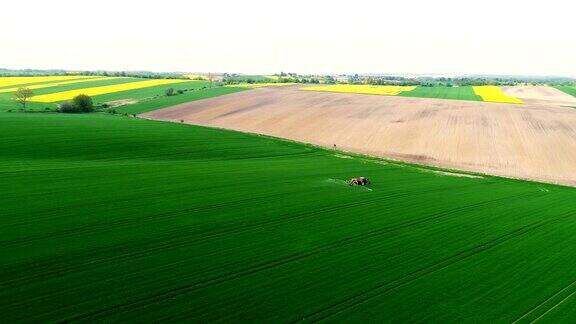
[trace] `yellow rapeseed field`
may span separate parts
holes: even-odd
[[[122,77],[94,77],[92,78],[88,78],[76,79],[67,81],[57,82],[44,83],[32,85],[24,85],[22,86],[31,89],[39,89],[52,87],[70,84],[74,84],[84,82],[88,82],[106,79],[118,79]],[[0,93],[14,92],[20,88],[20,86],[16,87],[6,88],[0,88]]]
[[[61,81],[77,79],[83,79],[96,78],[93,76],[82,76],[74,75],[72,76],[44,76],[34,77],[36,76],[28,77],[0,77],[0,88],[14,86],[18,85],[18,86],[22,85],[23,86],[29,84],[41,83],[46,82]]]
[[[486,102],[507,103],[517,104],[521,104],[524,102],[516,97],[512,97],[505,94],[500,87],[494,86],[473,86],[473,90],[475,94],[479,96]]]
[[[338,92],[351,93],[368,94],[385,95],[394,96],[400,94],[401,92],[414,90],[417,87],[413,86],[399,86],[377,85],[365,85],[343,84],[337,84],[335,85],[329,85],[315,86],[303,88],[303,90],[312,91],[319,91]]]
[[[35,96],[31,98],[31,101],[40,102],[57,102],[71,99],[78,95],[83,94],[91,96],[94,96],[124,91],[144,88],[162,85],[172,84],[185,82],[189,82],[189,80],[172,79],[155,79],[151,80],[141,81],[121,84],[87,88],[66,91],[42,95]]]

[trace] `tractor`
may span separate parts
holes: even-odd
[[[368,178],[364,177],[356,177],[358,178],[353,178],[348,181],[348,184],[351,186],[366,186],[370,184],[370,182]]]

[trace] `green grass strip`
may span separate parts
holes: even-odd
[[[576,97],[576,87],[572,86],[555,86],[555,88],[559,90],[572,96]]]
[[[471,86],[451,87],[440,86],[428,87],[418,86],[415,90],[402,92],[398,96],[413,97],[431,98],[444,99],[463,100],[476,101],[482,101],[481,97],[475,94]]]
[[[117,108],[117,112],[132,114],[139,114],[188,102],[198,100],[224,95],[241,91],[248,90],[247,88],[231,87],[220,87],[218,88],[210,88],[186,92],[182,94],[178,94],[171,96],[164,96],[148,100],[138,103]]]

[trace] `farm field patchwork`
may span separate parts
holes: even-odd
[[[93,97],[96,102],[101,103],[127,99],[135,101],[137,103],[159,100],[165,97],[165,91],[169,88],[173,89],[176,92],[180,90],[185,91],[195,91],[204,90],[209,87],[209,82],[193,80],[179,83],[161,85],[157,86],[125,91],[105,94]],[[178,94],[173,96],[174,97],[182,96]]]
[[[496,86],[472,86],[473,90],[475,94],[481,97],[483,101],[488,102],[503,103],[522,104],[523,101],[515,97],[509,96],[504,93],[500,87]]]
[[[27,86],[36,84],[67,81],[73,80],[90,79],[97,77],[91,76],[87,76],[71,75],[69,76],[41,76],[19,77],[0,77],[0,89],[8,87],[12,87]]]
[[[181,83],[186,82],[190,82],[192,81],[177,79],[153,79],[151,80],[133,82],[116,85],[112,85],[88,88],[78,89],[41,95],[35,96],[31,98],[31,101],[40,102],[59,102],[71,99],[79,94],[83,94],[91,96],[95,96],[138,89],[153,87],[157,86]]]
[[[122,79],[120,78],[95,77],[93,78],[86,78],[70,80],[53,82],[36,84],[32,85],[26,85],[25,87],[32,90],[36,90],[45,88],[54,87],[72,84],[80,84],[85,85],[85,83],[89,82],[105,80]],[[0,88],[0,93],[13,92],[17,91],[21,87],[7,87],[3,88]]]
[[[124,106],[118,108],[117,111],[130,114],[139,114],[184,103],[233,93],[249,89],[248,88],[238,87],[218,87],[216,88],[210,88],[189,92],[175,96],[166,96],[150,100],[147,100]]]
[[[80,82],[72,82],[63,84],[59,82],[55,84],[45,84],[40,88],[32,88],[34,95],[40,95],[49,94],[73,90],[88,88],[121,84],[142,81],[142,78],[122,77],[104,77],[100,78],[96,78],[90,79]]]
[[[389,95],[391,96],[398,95],[402,92],[411,91],[417,87],[411,86],[390,86],[368,85],[342,84],[336,84],[334,85],[330,85],[312,86],[303,88],[302,90],[311,91],[322,91],[333,92],[354,93],[365,94],[384,95]]]
[[[154,101],[163,99],[166,89],[172,88],[176,91],[182,90],[186,91],[184,94],[190,95],[189,92],[197,91],[206,87],[210,84],[205,81],[181,80],[184,82],[172,83],[167,83],[163,82],[159,85],[135,89],[109,93],[93,96],[94,103],[98,105],[113,101],[119,101],[127,103],[134,103],[147,102],[147,105],[153,105]],[[115,92],[119,87],[124,87],[132,83],[138,83],[144,81],[150,81],[150,79],[127,77],[91,77],[64,81],[53,81],[49,83],[43,83],[36,86],[29,86],[33,91],[35,96],[42,96],[61,95],[58,93],[83,92],[87,89],[107,87]],[[0,90],[0,111],[17,110],[21,107],[14,101],[12,92],[3,92]],[[36,110],[53,109],[57,107],[57,102],[53,103],[49,102],[34,102],[32,101],[27,104],[27,110]],[[181,93],[166,101],[168,102],[172,101],[176,102],[183,99]],[[202,95],[200,94],[192,95],[192,97]],[[12,91],[18,88],[11,87]]]
[[[500,87],[506,95],[520,99],[527,105],[534,104],[548,106],[568,106],[576,104],[576,98],[566,93],[555,87],[544,85],[540,85],[536,86],[532,85],[518,85],[516,86],[512,86]]]
[[[564,298],[575,293],[572,256],[576,245],[576,214],[567,202],[576,200],[576,189],[486,176],[478,177],[348,155],[291,142],[222,130],[99,114],[79,115],[1,113],[0,170],[1,241],[0,306],[4,321],[52,322],[56,321],[115,322],[138,321],[209,321],[282,322],[330,320],[335,322],[376,321],[410,322],[497,321],[505,322],[556,319],[558,308],[575,309],[576,300]],[[373,184],[368,188],[348,187],[343,180],[360,175],[371,177]]]
[[[457,100],[443,100],[394,96],[361,95],[346,93],[300,91],[296,87],[281,88],[262,88],[145,113],[146,118],[176,121],[268,135],[331,147],[335,144],[344,150],[395,159],[512,177],[572,185],[576,185],[576,174],[571,171],[576,163],[576,116],[574,110],[552,105],[516,105]]]
[[[431,98],[444,99],[466,100],[473,101],[482,101],[481,97],[475,94],[471,86],[450,87],[440,86],[429,87],[418,86],[415,90],[402,92],[399,94],[400,96],[411,97]]]
[[[369,85],[339,84],[333,85],[311,86],[302,88],[302,90],[315,91],[341,92],[346,93],[371,94],[393,96],[416,97],[426,98],[449,99],[476,101],[496,102],[503,103],[523,103],[520,99],[504,94],[499,87],[491,86],[482,86],[478,87],[466,86],[457,87],[437,86],[432,87],[420,86],[391,86]]]

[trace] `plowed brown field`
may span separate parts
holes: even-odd
[[[522,99],[527,104],[559,105],[567,105],[572,106],[576,105],[576,98],[569,95],[555,88],[547,86],[515,86],[511,87],[503,87],[503,91],[508,95]]]
[[[562,107],[556,103],[545,105],[540,101],[534,104],[516,105],[463,101],[303,91],[291,88],[262,88],[189,103],[144,114],[145,118],[175,121],[183,120],[188,123],[269,135],[330,147],[335,144],[340,149],[393,159],[485,173],[503,176],[572,185],[576,185],[576,109]]]

